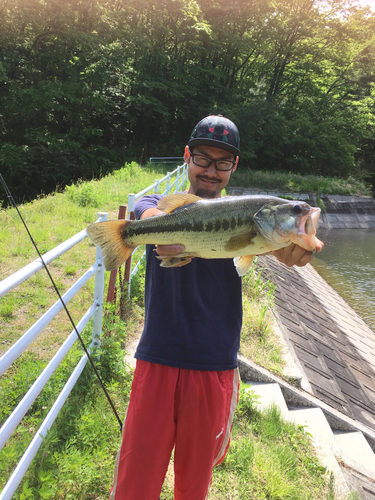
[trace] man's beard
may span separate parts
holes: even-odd
[[[208,199],[212,199],[216,197],[221,191],[222,187],[221,189],[222,182],[221,180],[217,180],[216,183],[215,189],[207,189],[204,187],[198,187],[196,192],[194,194],[202,198]],[[218,189],[216,189],[217,186]]]
[[[207,190],[203,188],[198,188],[196,192],[195,191],[195,195],[205,199],[210,199],[215,198],[216,194],[217,196],[217,191]]]

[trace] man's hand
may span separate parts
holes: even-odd
[[[177,244],[175,245],[157,245],[156,248],[156,252],[161,256],[173,256],[181,253],[184,252],[185,248],[183,245]],[[181,267],[191,262],[192,258],[190,258],[181,262],[181,264],[174,266],[177,267]]]
[[[185,246],[178,244],[173,245],[156,245],[156,252],[161,256],[173,256],[181,253],[185,251]],[[152,216],[165,214],[165,212],[161,211],[155,207],[145,210],[139,219],[144,219]],[[181,267],[191,262],[192,258],[184,260],[179,264],[173,267]]]
[[[290,267],[295,266],[302,267],[309,263],[312,259],[314,254],[310,252],[295,244],[292,244],[287,247],[276,250],[271,252],[279,261],[285,264]],[[324,243],[316,238],[316,251],[319,252],[323,249]]]

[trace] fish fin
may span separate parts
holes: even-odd
[[[176,209],[182,206],[186,205],[202,200],[202,198],[188,193],[177,193],[175,194],[169,195],[165,197],[160,200],[157,206],[158,209],[163,211],[167,213],[171,213]]]
[[[160,267],[168,268],[179,267],[183,265],[188,261],[190,262],[191,258],[192,257],[183,257],[167,256],[169,257],[165,257],[158,259],[161,260],[160,265]]]
[[[199,256],[197,254],[184,252],[179,254],[171,256],[161,256],[157,255],[156,258],[160,260],[160,267],[170,268],[173,267],[179,267],[183,265],[189,261],[189,263],[192,258]]]
[[[87,234],[92,241],[102,249],[105,269],[111,271],[120,267],[122,263],[130,257],[135,247],[128,245],[124,239],[123,235],[127,225],[131,223],[131,221],[119,220],[114,220],[110,221],[105,221],[92,224],[87,228]]]
[[[248,256],[237,257],[233,258],[234,262],[237,272],[240,277],[244,276],[249,270],[251,268],[255,255],[246,255]]]
[[[224,247],[226,251],[237,251],[242,249],[252,244],[252,237],[256,235],[254,234],[249,233],[251,234],[246,234],[234,236],[228,240]]]

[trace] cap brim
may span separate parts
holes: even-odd
[[[190,140],[188,144],[190,146],[188,147],[193,147],[201,145],[206,145],[220,149],[222,149],[230,152],[236,156],[240,156],[240,150],[237,148],[233,146],[214,139],[200,138],[195,138]]]

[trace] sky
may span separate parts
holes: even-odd
[[[359,0],[359,3],[363,6],[367,6],[368,4],[374,13],[375,11],[375,0]]]

